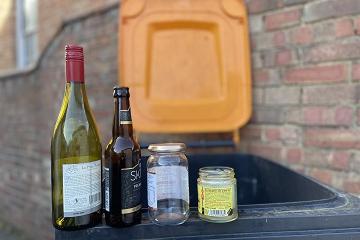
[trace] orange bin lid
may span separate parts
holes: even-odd
[[[134,127],[141,132],[165,132],[169,133],[190,132],[212,132],[233,131],[246,124],[251,114],[251,85],[248,23],[245,5],[242,0],[124,0],[121,6],[120,23],[120,85],[129,86],[131,91],[131,102]]]

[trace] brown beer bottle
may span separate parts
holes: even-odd
[[[106,224],[115,227],[123,227],[141,223],[141,166],[140,145],[134,140],[129,98],[129,89],[125,87],[114,87],[113,98],[114,96],[114,116],[113,123],[112,138],[105,151],[104,172],[104,208]]]

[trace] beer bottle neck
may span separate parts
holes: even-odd
[[[114,100],[114,112],[113,133],[113,137],[114,139],[118,137],[132,137],[133,135],[133,130],[131,114],[130,107],[129,97],[115,97]]]

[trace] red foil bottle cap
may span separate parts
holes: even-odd
[[[65,59],[66,65],[65,63],[66,80],[67,82],[71,82],[84,83],[84,56],[83,49],[81,46],[75,45],[66,45],[65,48]]]

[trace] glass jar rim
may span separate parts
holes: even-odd
[[[151,144],[148,146],[148,150],[151,152],[164,153],[170,153],[181,152],[185,151],[186,147],[187,146],[183,143],[163,143],[159,144]]]
[[[235,175],[234,169],[230,167],[222,166],[210,166],[206,167],[203,167],[199,169],[199,175],[200,177],[209,178],[215,178],[213,179],[220,178],[233,178]]]

